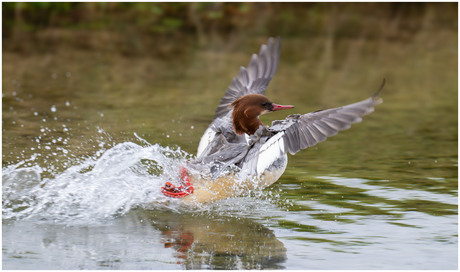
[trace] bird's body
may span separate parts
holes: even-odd
[[[293,108],[293,106],[283,106],[272,103],[265,95],[265,90],[274,74],[278,65],[280,51],[280,39],[270,38],[267,45],[262,45],[259,55],[254,54],[247,68],[241,67],[238,76],[233,79],[218,107],[213,121],[203,135],[200,141],[196,158],[188,167],[193,172],[205,172],[211,176],[207,179],[198,178],[192,174],[192,181],[187,188],[194,188],[180,195],[187,202],[206,202],[238,195],[245,191],[268,186],[276,182],[283,173],[287,165],[287,152],[294,154],[298,151],[314,145],[337,133],[342,130],[348,129],[350,125],[361,121],[361,116],[371,113],[375,105],[382,101],[376,97],[382,88],[373,96],[360,102],[337,108],[304,114],[294,114],[289,116],[284,120],[274,121],[270,127],[266,127],[259,119],[260,115],[273,111]],[[179,197],[171,193],[175,186],[163,190],[163,194],[175,197]]]

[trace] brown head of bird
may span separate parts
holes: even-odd
[[[279,105],[271,102],[266,96],[259,94],[249,94],[239,98],[232,103],[233,108],[232,119],[234,129],[236,133],[240,135],[244,133],[251,135],[258,129],[260,125],[263,125],[259,118],[260,115],[270,112],[275,111],[294,108],[294,106],[290,105]]]

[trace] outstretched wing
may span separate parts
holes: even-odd
[[[200,141],[197,153],[197,157],[201,156],[206,147],[214,140],[217,134],[215,127],[224,126],[228,126],[232,127],[231,118],[227,116],[232,109],[228,106],[238,98],[247,94],[253,93],[264,94],[265,90],[276,71],[279,62],[280,52],[280,37],[275,38],[269,38],[268,43],[261,46],[259,54],[253,54],[250,62],[247,68],[241,66],[239,73],[232,81],[216,110],[213,122],[211,124],[204,133]]]
[[[361,117],[374,111],[374,106],[382,100],[375,100],[373,97],[360,102],[337,108],[310,113],[300,116],[297,122],[296,122],[285,130],[284,139],[286,149],[289,153],[294,154],[301,150],[314,145],[327,139],[327,137],[334,136],[340,131],[350,128],[351,124],[357,123],[362,121]]]
[[[280,52],[280,37],[275,38],[269,38],[268,43],[261,46],[259,54],[253,54],[250,62],[247,68],[241,67],[237,76],[232,81],[216,110],[214,119],[225,116],[230,110],[231,103],[240,97],[251,93],[264,94],[265,90],[276,71],[279,62]]]
[[[263,158],[266,160],[259,160],[257,168],[259,173],[274,162],[270,161],[288,152],[293,155],[301,150],[312,146],[327,139],[327,137],[334,136],[340,131],[348,129],[351,125],[362,121],[362,116],[366,115],[374,111],[374,106],[381,103],[383,99],[377,99],[376,97],[384,86],[385,80],[378,92],[373,96],[367,99],[353,104],[331,109],[318,111],[301,115],[292,115],[281,121],[274,121],[271,125],[270,130],[279,132],[271,138],[261,147],[259,158]]]

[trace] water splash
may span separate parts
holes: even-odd
[[[179,180],[179,169],[194,157],[179,148],[163,147],[157,144],[152,145],[135,134],[135,138],[141,143],[127,142],[116,144],[107,144],[103,140],[99,140],[98,150],[91,156],[77,158],[68,151],[67,157],[68,161],[62,162],[67,168],[61,171],[46,154],[36,153],[29,158],[12,165],[7,166],[2,169],[3,186],[2,198],[3,202],[3,219],[12,220],[31,219],[49,222],[71,224],[91,224],[108,220],[126,213],[135,208],[150,209],[166,209],[176,212],[187,212],[230,213],[236,215],[247,215],[247,211],[256,211],[255,207],[267,208],[274,195],[257,190],[250,192],[253,197],[246,197],[244,201],[240,199],[230,199],[215,203],[191,205],[183,204],[180,200],[167,197],[161,193],[161,187],[167,181],[174,182]]]
[[[37,165],[29,166],[33,158],[5,167],[2,174],[3,182],[3,219],[24,219],[32,218],[42,220],[51,220],[57,222],[88,222],[106,219],[125,213],[135,207],[155,203],[159,205],[175,201],[162,195],[160,189],[166,180],[177,180],[179,166],[186,162],[190,155],[179,149],[174,150],[168,147],[162,147],[156,144],[152,145],[142,146],[132,142],[123,142],[102,152],[98,158],[89,157],[80,162],[49,178],[41,178],[44,168]]]

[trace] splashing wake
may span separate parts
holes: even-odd
[[[151,203],[161,204],[174,201],[162,195],[160,189],[166,180],[173,180],[177,178],[179,166],[184,163],[190,155],[180,149],[174,150],[156,145],[142,146],[132,142],[125,142],[116,145],[102,153],[99,158],[87,158],[77,165],[72,166],[50,178],[41,178],[43,168],[37,165],[29,166],[26,160],[3,168],[2,174],[3,182],[3,219],[33,219],[60,221],[68,222],[73,221],[83,222],[110,218],[125,213],[133,208]]]

